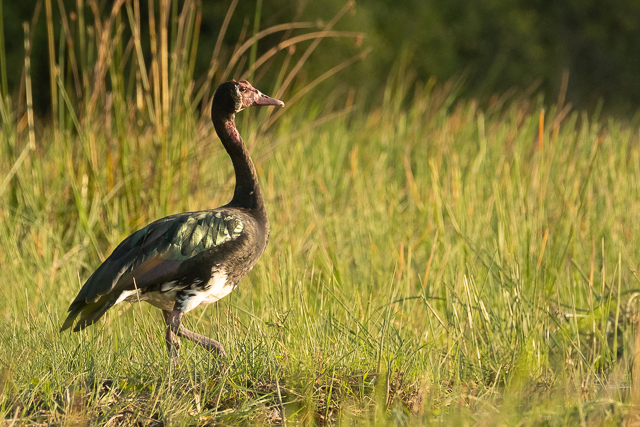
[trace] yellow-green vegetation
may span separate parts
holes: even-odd
[[[115,28],[90,44],[77,36],[87,55],[73,61],[57,38],[61,53],[53,62],[52,123],[37,128],[30,105],[30,84],[27,70],[23,103],[14,110],[3,91],[0,171],[0,416],[7,425],[33,424],[183,425],[264,423],[369,425],[410,424],[603,425],[631,421],[639,398],[632,379],[637,308],[640,219],[640,146],[638,130],[618,120],[604,121],[529,97],[504,96],[481,108],[475,102],[456,100],[456,85],[411,84],[401,66],[392,72],[378,104],[367,108],[352,93],[337,90],[314,99],[300,96],[315,82],[286,91],[300,53],[284,50],[273,87],[256,86],[288,103],[282,111],[243,111],[236,119],[256,163],[272,226],[269,247],[256,267],[231,295],[215,305],[195,310],[186,320],[188,327],[222,341],[230,357],[223,361],[184,341],[179,366],[173,368],[165,352],[161,314],[147,304],[115,305],[100,322],[80,333],[58,333],[68,306],[87,277],[124,237],[152,220],[176,212],[218,207],[232,197],[232,165],[197,106],[210,88],[193,85],[186,58],[195,50],[198,16],[196,8],[179,12],[176,43],[165,40],[146,66],[138,55],[135,30],[129,47]],[[133,1],[112,14],[113,25],[140,17]],[[78,68],[78,80],[62,66],[74,62]]]

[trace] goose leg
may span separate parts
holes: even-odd
[[[171,315],[171,312],[163,310],[162,312],[165,322],[167,326],[165,338],[165,341],[167,348],[168,353],[174,366],[178,364],[179,360],[178,354],[180,347],[180,338],[173,332],[169,322],[169,319]]]
[[[217,341],[213,339],[191,331],[187,329],[180,323],[184,313],[180,311],[175,310],[170,313],[163,311],[163,313],[167,313],[168,315],[166,322],[170,330],[179,337],[185,338],[203,347],[213,353],[226,358],[226,353],[223,346]]]

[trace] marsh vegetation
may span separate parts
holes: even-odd
[[[324,36],[289,44],[265,59],[274,86],[261,89],[288,104],[282,111],[244,111],[236,121],[256,163],[272,226],[270,244],[258,265],[229,297],[190,316],[187,327],[222,341],[230,357],[223,361],[185,342],[179,367],[172,367],[165,354],[161,316],[157,309],[143,304],[117,305],[97,324],[78,334],[58,333],[70,301],[93,270],[124,237],[154,219],[176,212],[214,208],[229,201],[233,185],[232,167],[208,121],[206,106],[215,80],[245,76],[260,80],[260,57],[252,56],[251,32],[228,58],[215,50],[207,77],[192,75],[200,15],[195,2],[181,8],[156,10],[150,57],[146,62],[136,27],[141,15],[137,1],[116,3],[110,16],[98,26],[79,22],[51,39],[60,54],[50,57],[52,114],[47,120],[34,117],[28,60],[18,102],[2,91],[0,161],[0,412],[4,424],[184,425],[262,423],[373,425],[438,423],[548,425],[615,425],[632,418],[638,397],[632,380],[639,288],[636,270],[640,261],[640,133],[628,123],[573,111],[562,98],[549,104],[530,93],[508,93],[483,105],[457,98],[458,83],[414,82],[400,62],[392,71],[376,106],[364,106],[358,92],[341,85],[323,96],[308,96],[319,82],[337,76],[349,63],[329,64],[320,81],[297,81],[296,74]],[[284,33],[304,26],[284,23]],[[304,34],[333,31],[327,26]]]

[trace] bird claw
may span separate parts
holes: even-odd
[[[173,368],[176,368],[179,364],[179,358],[176,354],[176,356],[172,356],[170,357],[171,361],[171,364]]]
[[[212,353],[216,355],[217,356],[225,358],[227,357],[227,355],[223,346],[218,341],[211,339],[209,339],[211,340],[207,343],[202,344],[202,346]]]

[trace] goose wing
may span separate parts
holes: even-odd
[[[179,269],[182,264],[200,253],[209,250],[241,235],[244,227],[240,219],[223,211],[205,211],[173,215],[156,221],[127,237],[95,271],[85,283],[76,298],[69,307],[69,315],[62,326],[61,332],[72,326],[77,316],[81,315],[73,331],[83,329],[96,321],[112,306],[116,303],[123,291],[143,290],[179,279]]]

